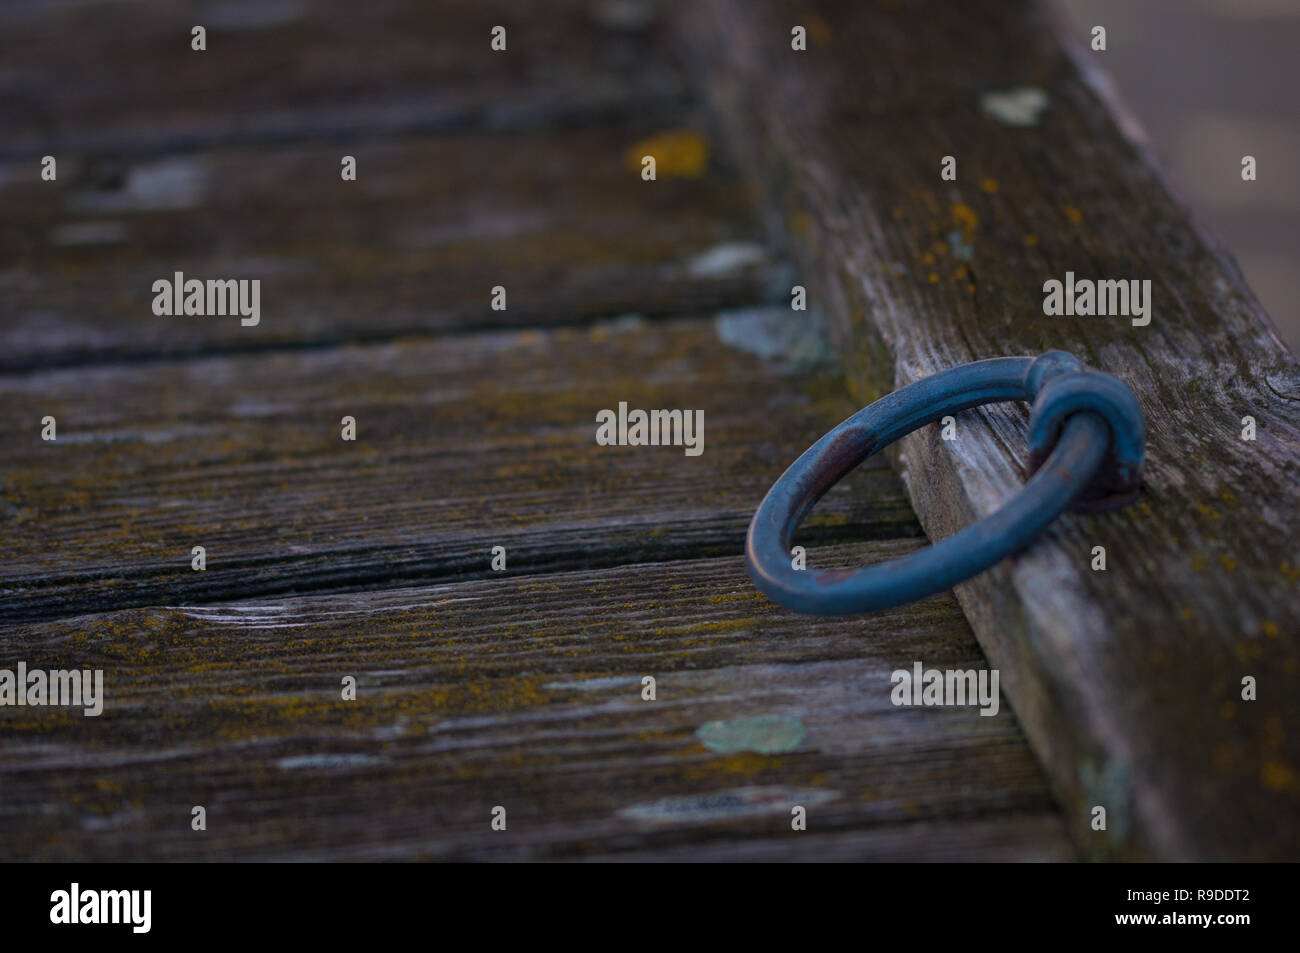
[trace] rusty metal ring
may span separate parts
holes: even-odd
[[[873,611],[902,604],[948,589],[1030,545],[1057,516],[1072,506],[1091,511],[1115,508],[1133,502],[1140,488],[1145,442],[1144,419],[1135,394],[1115,377],[1087,369],[1070,354],[1054,350],[1036,358],[999,358],[962,365],[913,383],[869,405],[833,429],[796,460],[767,493],[750,523],[746,547],[747,567],[756,586],[776,602],[801,612],[828,615]],[[821,496],[866,458],[922,426],[978,405],[1011,400],[1032,401],[1029,441],[1032,478],[1002,508],[939,543],[888,563],[851,570],[815,571],[795,568],[789,552],[794,532]]]

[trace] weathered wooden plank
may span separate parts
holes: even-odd
[[[1064,861],[1073,859],[1068,842],[1062,835],[1060,816],[1036,811],[1025,811],[991,819],[960,819],[951,823],[939,818],[918,824],[886,825],[859,831],[841,829],[828,834],[810,833],[793,840],[786,838],[759,839],[746,835],[710,841],[706,849],[683,843],[656,850],[652,856],[603,854],[583,858],[590,861],[648,860],[663,862],[756,863],[784,862],[827,863],[868,861],[874,863],[995,863]]]
[[[895,709],[889,702],[889,673],[916,660],[946,668],[984,668],[983,658],[951,595],[867,619],[811,620],[772,607],[751,588],[739,556],[368,592],[193,607],[157,607],[0,628],[0,658],[38,668],[103,669],[103,713],[95,719],[52,708],[0,707],[0,855],[5,859],[516,859],[596,856],[845,858],[1062,859],[1072,855],[1042,776],[1008,708],[989,718],[972,708]],[[894,557],[919,544],[900,539],[817,551],[825,566]],[[757,752],[745,719],[780,718],[782,730]],[[808,808],[808,831],[791,831],[791,804]],[[699,730],[714,720],[734,723],[729,740]],[[356,701],[341,701],[340,684],[347,674],[357,678]],[[490,811],[506,807],[508,831],[490,831]],[[192,806],[207,810],[207,831],[191,831]],[[656,701],[641,698],[645,675],[656,678]]]
[[[491,547],[504,544],[511,573],[739,552],[751,510],[789,458],[851,409],[835,369],[798,367],[792,360],[816,358],[816,335],[781,335],[792,321],[789,308],[724,314],[715,320],[606,322],[582,328],[450,336],[376,345],[0,375],[0,444],[4,449],[0,504],[6,543],[0,558],[0,618],[19,619],[168,601],[233,598],[306,589],[353,588],[462,575],[488,575]],[[882,463],[825,502],[812,522],[809,539],[884,537],[920,533],[897,480]],[[688,457],[684,447],[598,447],[595,414],[622,401],[634,408],[694,408],[704,411],[702,454]],[[207,570],[192,571],[190,553],[197,544],[207,548]],[[341,440],[343,416],[356,418],[356,442]],[[41,420],[57,420],[57,441],[41,440]],[[788,351],[783,357],[759,357],[764,349]]]
[[[361,141],[395,133],[488,128],[538,128],[608,119],[620,115],[672,115],[683,102],[683,80],[663,48],[654,6],[638,5],[644,16],[621,16],[611,6],[572,0],[548,3],[546,15],[536,15],[507,0],[464,0],[431,4],[376,0],[361,7],[343,0],[224,0],[220,4],[164,0],[121,0],[117,2],[7,3],[0,11],[6,53],[0,119],[6,131],[0,158],[96,153],[145,156],[235,142],[254,145],[291,141]],[[507,51],[491,50],[491,30],[498,24],[507,27]],[[207,51],[193,51],[191,30],[198,24],[207,28]]]
[[[710,142],[687,129],[632,123],[569,131],[370,140],[355,147],[357,180],[342,181],[339,148],[298,146],[257,151],[230,150],[129,161],[63,158],[56,182],[41,182],[34,162],[0,176],[0,200],[8,210],[0,229],[0,370],[79,363],[387,338],[470,327],[530,326],[622,314],[671,315],[749,304],[790,292],[786,272],[757,242],[751,199],[733,171],[709,157]],[[258,323],[244,327],[240,316],[157,316],[154,281],[187,278],[259,280]],[[648,150],[659,154],[660,179],[643,183],[633,158]],[[505,288],[505,310],[493,309],[493,288]]]
[[[959,599],[1058,790],[1077,840],[1093,855],[1177,859],[1293,859],[1300,854],[1300,715],[1300,560],[1297,556],[1300,373],[1227,255],[1189,220],[1140,146],[1129,140],[1031,3],[889,4],[712,1],[683,20],[721,116],[744,144],[755,175],[781,210],[815,298],[826,308],[861,401],[971,359],[1063,349],[1124,380],[1137,392],[1147,418],[1148,466],[1142,502],[1116,515],[1065,518],[1033,549],[958,588]],[[1024,482],[1025,408],[1001,406],[963,415],[955,443],[928,429],[902,441],[895,456],[927,535],[939,539],[995,509]],[[1127,317],[1045,317],[1044,283],[1071,270],[1080,278],[1150,280],[1154,296],[1150,324],[1135,327]],[[808,30],[808,51],[790,49],[795,23]],[[957,181],[940,181],[943,156],[957,158]],[[1110,814],[1106,832],[1090,829],[1097,804]],[[1107,572],[1089,568],[1097,545],[1107,549]],[[1242,700],[1245,677],[1258,679],[1258,701]],[[1246,415],[1257,423],[1257,440],[1241,439]],[[999,100],[996,95],[1025,86],[1038,91]]]

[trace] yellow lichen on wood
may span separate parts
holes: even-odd
[[[1294,791],[1300,791],[1300,776],[1288,766],[1279,762],[1266,762],[1261,769],[1261,781],[1267,787],[1275,790]]]
[[[955,227],[960,231],[963,241],[969,242],[979,225],[979,218],[975,211],[969,206],[961,202],[954,202],[951,206],[952,217]]]
[[[626,151],[625,158],[628,169],[640,172],[644,156],[654,156],[657,176],[695,179],[702,176],[706,171],[710,154],[710,143],[704,136],[689,130],[675,130],[661,133],[638,142]]]

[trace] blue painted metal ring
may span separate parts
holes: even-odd
[[[1027,547],[1061,513],[1072,506],[1091,511],[1115,508],[1133,502],[1140,488],[1145,440],[1144,420],[1135,394],[1115,377],[1087,369],[1070,354],[1054,350],[1036,358],[997,358],[959,366],[913,383],[867,406],[825,435],[790,466],[761,502],[749,527],[746,549],[748,570],[757,587],[776,602],[801,612],[830,615],[872,611],[903,604],[947,589]],[[1032,401],[1029,439],[1031,476],[1020,492],[996,512],[932,546],[887,563],[851,570],[795,569],[790,552],[794,532],[820,497],[866,458],[922,426],[978,405],[1011,400]]]

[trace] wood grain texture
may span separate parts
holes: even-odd
[[[722,343],[715,320],[615,321],[579,328],[448,336],[386,344],[0,375],[0,446],[6,448],[0,502],[6,544],[0,560],[0,619],[21,619],[177,600],[219,599],[307,589],[352,588],[488,573],[492,545],[506,545],[511,572],[531,572],[741,551],[747,520],[769,485],[798,453],[853,409],[834,368],[802,369]],[[825,501],[810,520],[807,540],[919,535],[901,485],[883,461]],[[596,413],[624,401],[631,407],[703,409],[704,453],[689,458],[681,447],[603,447],[596,444]],[[741,324],[755,346],[773,315],[759,311],[721,317]],[[42,441],[39,421],[48,414],[57,418],[58,440]],[[347,414],[357,419],[357,441],[342,441],[340,421]],[[207,548],[207,571],[189,568],[194,545]]]
[[[25,658],[31,667],[104,669],[106,706],[98,719],[49,708],[0,708],[0,855],[5,859],[307,860],[444,859],[1069,859],[1072,851],[1045,784],[1009,709],[985,718],[974,708],[899,709],[889,703],[889,672],[919,659],[942,668],[982,668],[986,665],[951,595],[867,618],[817,621],[778,610],[754,591],[738,556],[338,595],[140,609],[0,629],[0,656]],[[697,731],[707,722],[777,715],[803,726],[803,738],[772,753],[707,748]],[[897,557],[919,543],[898,540],[818,550],[819,566]],[[792,804],[808,807],[808,831],[790,831]],[[508,832],[490,831],[490,810],[507,807]],[[190,830],[191,807],[207,808],[207,831]],[[341,678],[357,677],[357,700],[340,701]],[[644,675],[657,678],[657,701],[640,698]]]
[[[0,528],[0,666],[103,668],[107,699],[99,719],[53,708],[0,707],[0,858],[32,860],[698,859],[1055,860],[1075,857],[1052,794],[1009,709],[892,707],[889,674],[898,667],[987,668],[951,595],[864,619],[811,620],[778,610],[753,590],[738,555],[755,503],[798,452],[855,408],[809,317],[789,311],[790,269],[760,238],[755,201],[694,107],[665,24],[628,18],[643,6],[567,0],[522,12],[516,3],[313,2],[109,3],[5,4],[0,170]],[[887,462],[873,460],[818,505],[801,542],[872,541],[814,550],[814,566],[851,565],[911,552],[921,531]],[[240,329],[237,319],[153,317],[151,283],[179,269],[189,277],[261,278],[262,325]],[[633,407],[703,409],[706,452],[597,447],[594,413],[625,399]],[[803,733],[788,751],[710,749],[704,724],[778,715]],[[635,163],[646,137],[677,130],[712,157],[644,184]],[[208,23],[209,52],[188,50],[189,26]],[[510,52],[489,53],[488,29],[508,25]],[[57,153],[59,180],[39,182],[37,158]],[[509,834],[488,829],[494,804],[509,807]],[[339,181],[340,154],[357,155],[358,181]],[[507,546],[508,572],[489,572],[489,548]],[[794,803],[809,807],[808,832],[789,830]],[[506,285],[509,311],[491,312],[488,290]],[[341,416],[357,417],[358,441],[340,441]],[[342,676],[358,677],[358,701],[340,700]],[[208,831],[190,830],[192,805],[207,807]],[[208,570],[189,569],[194,544],[208,547]],[[39,439],[44,415],[58,418],[58,441]],[[657,677],[658,701],[640,700],[643,675]]]
[[[342,181],[339,148],[300,145],[133,159],[62,156],[56,182],[40,182],[36,162],[0,177],[0,200],[8,210],[0,230],[0,370],[343,343],[470,328],[538,326],[624,314],[677,315],[748,304],[789,295],[789,270],[767,253],[759,239],[751,198],[732,168],[707,155],[711,144],[698,133],[687,140],[704,154],[674,165],[655,137],[701,128],[689,114],[659,126],[635,119],[579,130],[370,139],[356,147],[357,181]],[[179,272],[187,278],[260,280],[260,324],[245,327],[237,316],[157,316],[153,283]],[[639,154],[647,148],[659,152],[665,171],[654,183],[639,179]],[[494,287],[506,288],[506,310],[491,307]]]
[[[441,0],[437,4],[371,0],[362,7],[344,0],[119,0],[55,3],[16,1],[0,7],[0,28],[5,38],[0,159],[35,159],[46,153],[152,155],[237,143],[251,146],[304,141],[362,142],[397,133],[554,127],[604,121],[612,115],[678,114],[687,90],[664,45],[657,17],[621,21],[584,0],[552,0],[543,16],[507,0]],[[507,52],[490,50],[493,26],[507,25]],[[207,51],[191,50],[191,28],[207,28]]]
[[[958,597],[1055,784],[1076,839],[1093,856],[1177,859],[1295,859],[1300,853],[1300,509],[1300,374],[1226,253],[1194,224],[1094,87],[1092,59],[1074,63],[1035,4],[1021,3],[711,2],[706,15],[682,18],[720,115],[783,218],[815,299],[826,309],[856,392],[864,402],[924,376],[971,360],[1062,348],[1131,385],[1144,408],[1148,432],[1146,485],[1140,503],[1116,515],[1064,518],[1030,551],[957,588]],[[900,442],[895,455],[927,535],[941,539],[998,507],[1024,482],[1026,408],[1003,405],[961,415],[957,442],[943,442],[931,427]],[[1078,277],[1151,280],[1155,302],[1150,326],[1134,328],[1125,317],[1045,317],[1042,285],[1071,269]],[[983,95],[1026,85],[1044,90],[1050,103],[1034,125],[1011,127],[980,108]],[[809,24],[809,51],[791,51],[790,28]],[[1108,808],[1108,831],[1090,830],[1092,806]],[[958,160],[957,182],[939,180],[945,154]],[[1091,549],[1106,547],[1108,571],[1091,572]],[[1258,678],[1258,702],[1241,700],[1244,676]],[[1241,440],[1243,416],[1257,420],[1258,440]]]

